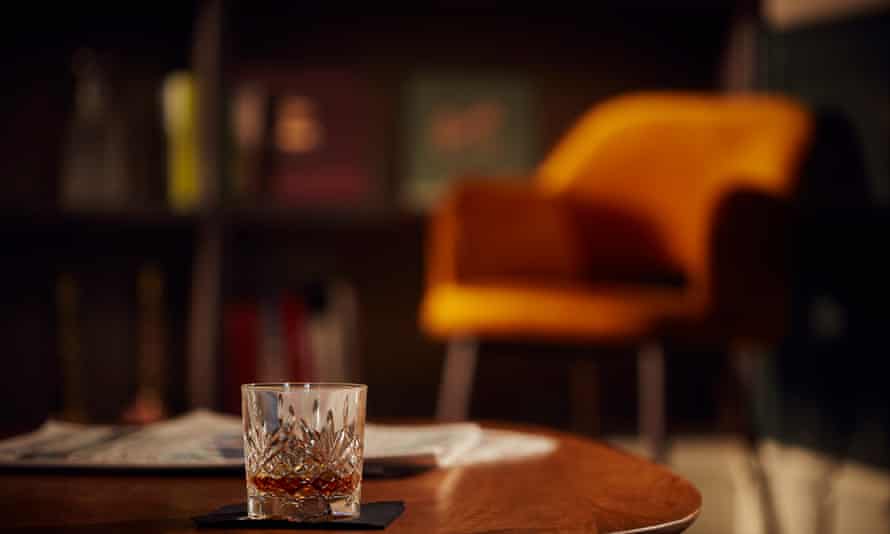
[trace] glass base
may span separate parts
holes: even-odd
[[[328,500],[319,497],[298,500],[259,494],[248,495],[247,507],[249,519],[274,519],[298,522],[318,522],[343,519],[357,518],[360,514],[360,504],[357,500],[350,497],[341,497]]]

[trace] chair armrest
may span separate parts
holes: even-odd
[[[788,323],[790,289],[795,247],[794,213],[792,204],[787,200],[753,190],[745,189],[726,194],[716,207],[709,247],[709,275],[711,312],[718,321],[740,338],[772,339],[782,335]]]
[[[433,214],[427,239],[427,281],[429,288],[437,284],[517,280],[569,281],[583,278],[586,269],[584,251],[570,210],[564,202],[529,185],[509,184],[494,182],[466,181],[455,186]]]

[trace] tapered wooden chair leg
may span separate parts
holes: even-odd
[[[646,343],[640,347],[638,354],[638,418],[640,435],[644,441],[645,448],[651,459],[663,463],[666,459],[666,421],[664,353],[662,346],[657,343]]]
[[[442,421],[462,421],[468,418],[478,351],[478,342],[472,338],[457,338],[449,341],[444,362],[437,407],[437,420]]]

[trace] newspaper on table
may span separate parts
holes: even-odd
[[[202,411],[197,411],[173,419],[142,426],[86,425],[50,420],[34,432],[0,442],[0,465],[4,466],[142,468],[160,469],[169,468],[236,468],[243,465],[241,435],[241,423],[239,418]]]
[[[195,411],[176,418],[144,426],[86,425],[50,420],[34,432],[0,441],[0,467],[141,469],[157,470],[170,469],[237,469],[243,467],[242,424],[239,417],[204,411]],[[489,461],[505,460],[546,453],[556,448],[554,440],[545,437],[506,431],[484,430],[474,422],[431,425],[387,425],[367,424],[365,431],[365,462],[371,463],[442,467]]]

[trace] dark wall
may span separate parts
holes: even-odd
[[[761,50],[759,82],[763,88],[787,93],[801,99],[816,111],[840,117],[849,122],[857,141],[861,145],[870,197],[874,203],[886,207],[890,204],[890,103],[890,48],[887,44],[887,37],[890,33],[890,11],[880,14],[872,14],[817,24],[784,31],[764,30],[760,45]]]
[[[883,345],[886,337],[886,304],[889,267],[884,253],[890,197],[890,60],[887,38],[890,33],[890,12],[811,25],[788,31],[764,31],[761,42],[761,86],[789,93],[811,106],[817,118],[816,137],[803,172],[795,232],[792,320],[790,333],[763,370],[757,397],[759,429],[762,434],[789,443],[883,467],[890,465],[890,403],[887,392]]]

